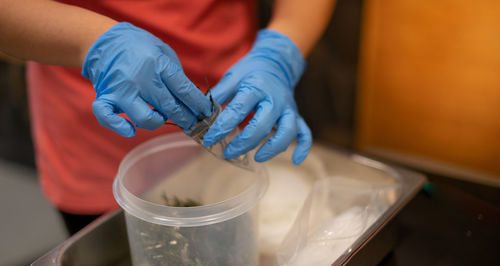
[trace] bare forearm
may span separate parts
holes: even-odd
[[[88,50],[94,41],[117,22],[111,19],[85,9],[48,0],[0,0],[0,50],[15,57],[27,60],[32,60],[50,64],[80,67],[82,64]]]
[[[335,5],[336,0],[312,0],[308,1],[300,0],[276,0],[274,6],[272,19],[267,28],[278,31],[288,36],[298,47],[304,56],[307,56],[312,48],[321,36],[325,29],[329,21]]]

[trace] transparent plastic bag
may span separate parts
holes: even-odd
[[[206,133],[216,120],[222,110],[221,106],[211,98],[212,106],[212,114],[191,127],[191,128],[185,132],[189,136],[212,154],[218,158],[227,161],[236,166],[249,170],[254,170],[253,162],[250,158],[248,154],[245,154],[233,159],[228,160],[224,158],[224,150],[232,138],[240,132],[237,126],[226,138],[215,144],[209,147],[205,147],[203,143],[203,138]]]
[[[377,186],[356,180],[340,177],[328,177],[315,182],[294,223],[277,252],[276,256],[278,265],[330,265],[346,252],[350,252],[350,249],[354,243],[380,216],[391,204],[392,194],[400,188],[399,184],[386,186]]]

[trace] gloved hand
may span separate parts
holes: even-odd
[[[210,146],[224,138],[245,118],[250,111],[255,110],[255,115],[243,131],[230,142],[223,153],[228,160],[246,153],[259,145],[269,134],[277,123],[276,133],[255,153],[255,161],[262,162],[268,160],[287,149],[291,142],[297,138],[297,145],[294,151],[292,159],[294,164],[299,164],[305,159],[311,147],[312,141],[311,132],[304,120],[299,114],[293,97],[294,87],[300,78],[305,68],[305,62],[299,50],[289,38],[278,32],[271,30],[260,30],[250,52],[238,62],[230,68],[222,79],[211,91],[212,95],[217,102],[223,104],[230,100],[230,102],[203,138],[205,146]]]
[[[84,61],[82,75],[91,80],[97,93],[96,99],[93,103],[93,111],[100,124],[126,137],[131,137],[135,135],[134,123],[136,127],[151,130],[159,128],[169,119],[181,127],[187,129],[198,121],[198,117],[204,117],[211,114],[211,102],[185,75],[182,69],[181,64],[174,51],[166,44],[148,32],[127,23],[118,23],[99,37],[90,49]],[[133,123],[122,117],[116,114],[125,113]],[[154,111],[147,105],[153,106]]]

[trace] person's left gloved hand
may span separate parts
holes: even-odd
[[[312,141],[311,131],[299,113],[293,96],[294,88],[305,68],[305,62],[299,50],[289,38],[278,32],[271,30],[260,30],[250,52],[238,62],[229,69],[221,81],[211,91],[213,98],[219,103],[223,104],[230,100],[230,102],[203,138],[205,146],[211,146],[225,137],[254,109],[256,114],[242,132],[231,141],[224,151],[224,156],[228,159],[235,158],[257,147],[271,132],[274,126],[277,125],[276,133],[255,153],[255,161],[262,162],[268,160],[282,152],[297,138],[297,145],[293,154],[292,160],[294,164],[299,164],[305,159],[311,147]]]

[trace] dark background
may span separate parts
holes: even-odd
[[[0,139],[0,158],[28,165],[34,167],[34,155],[30,132],[29,119],[29,114],[26,94],[24,74],[24,66],[18,63],[4,61],[0,61]]]

